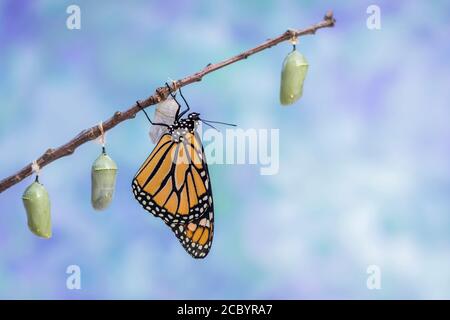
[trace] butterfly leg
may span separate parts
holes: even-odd
[[[187,107],[187,109],[182,112],[179,116],[180,118],[190,110],[190,107],[188,103],[184,97],[181,90],[181,87],[178,89],[183,100]]]
[[[152,122],[152,121],[146,112],[144,108],[140,105],[139,101],[136,101],[137,106],[143,111],[145,115],[149,122],[153,125],[158,125],[162,126],[169,127],[169,125],[164,123],[156,123]]]
[[[180,104],[177,100],[175,94],[173,93],[171,88],[167,82],[165,83],[167,88],[168,88],[170,94],[173,99],[177,104],[178,105],[178,109],[176,113],[175,118],[177,121],[180,118],[179,113],[181,109],[181,105]]]

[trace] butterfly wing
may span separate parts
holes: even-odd
[[[214,231],[214,215],[213,208],[211,205],[211,208],[204,217],[185,224],[179,224],[172,228],[173,231],[183,247],[193,258],[202,258],[206,257],[210,250],[212,243]]]
[[[133,180],[132,186],[135,197],[145,210],[162,219],[172,228],[179,224],[200,220],[207,212],[212,211],[212,195],[207,165],[205,159],[202,145],[198,134],[194,132],[187,132],[183,141],[177,142],[173,140],[170,134],[164,134],[160,139],[157,145],[138,171]]]
[[[205,258],[209,252],[212,244],[214,232],[214,209],[211,184],[209,176],[208,166],[205,160],[203,147],[200,142],[199,137],[195,133],[195,142],[199,145],[193,145],[197,150],[197,148],[201,151],[200,162],[198,162],[194,159],[191,159],[192,163],[198,163],[199,165],[194,168],[199,169],[206,194],[201,196],[203,200],[208,200],[207,205],[204,203],[200,210],[202,214],[201,218],[196,219],[188,223],[183,224],[171,225],[172,230],[185,250],[194,258]],[[196,171],[192,171],[195,176]],[[192,184],[195,189],[196,184]],[[188,187],[190,183],[188,178]]]
[[[157,145],[138,171],[132,183],[133,193],[140,204],[155,216],[161,218],[172,230],[186,251],[194,258],[204,258],[209,252],[212,243],[214,228],[214,212],[211,186],[208,169],[202,145],[198,133],[186,133],[184,141],[175,142],[169,134],[164,134],[160,139]]]

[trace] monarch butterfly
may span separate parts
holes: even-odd
[[[210,126],[207,122],[222,123],[214,121],[208,121],[200,118],[199,113],[191,112],[186,118],[182,118],[190,109],[179,88],[180,95],[188,108],[180,113],[181,107],[172,92],[170,87],[166,84],[172,97],[178,105],[178,109],[176,113],[174,123],[170,125],[163,123],[153,123],[138,102],[136,103],[144,112],[151,124],[165,126],[168,130],[161,137],[153,150],[137,172],[132,182],[132,189],[135,197],[145,210],[162,219],[172,230],[186,251],[194,258],[205,258],[209,252],[212,244],[214,230],[214,212],[213,199],[210,178],[201,140],[196,130],[201,121]]]

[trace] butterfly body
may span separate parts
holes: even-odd
[[[183,141],[185,137],[186,133],[190,132],[192,135],[197,127],[199,121],[200,121],[198,113],[192,112],[194,113],[189,114],[187,118],[185,119],[175,120],[175,121],[173,125],[168,126],[168,132],[172,137],[173,140],[177,142]]]
[[[198,113],[193,112],[189,114],[187,118],[176,118],[173,124],[167,127],[168,132],[162,135],[154,149],[138,171],[132,182],[132,188],[134,196],[143,208],[164,221],[172,230],[186,251],[195,258],[204,258],[209,252],[212,243],[214,222],[214,212],[211,186],[208,169],[201,141],[196,129],[200,119]]]

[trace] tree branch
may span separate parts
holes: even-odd
[[[276,38],[270,39],[263,43],[251,49],[218,63],[208,65],[200,71],[175,82],[171,85],[173,89],[185,86],[195,82],[201,81],[204,76],[219,69],[244,59],[254,54],[276,45],[282,42],[293,38],[315,33],[319,29],[334,26],[335,20],[331,11],[329,10],[322,21],[307,28],[300,30],[288,30]],[[41,168],[62,157],[70,155],[81,145],[100,136],[101,132],[97,125],[80,132],[77,136],[65,144],[55,149],[50,148],[36,160],[38,164]],[[103,123],[103,130],[106,132],[125,120],[132,119],[141,109],[135,104],[127,110],[122,112],[118,111],[111,117]],[[0,193],[21,181],[32,174],[32,164],[30,163],[22,169],[14,174],[0,181]],[[169,92],[167,87],[160,87],[156,89],[154,94],[144,100],[140,101],[141,106],[144,108],[154,105],[167,98]]]

